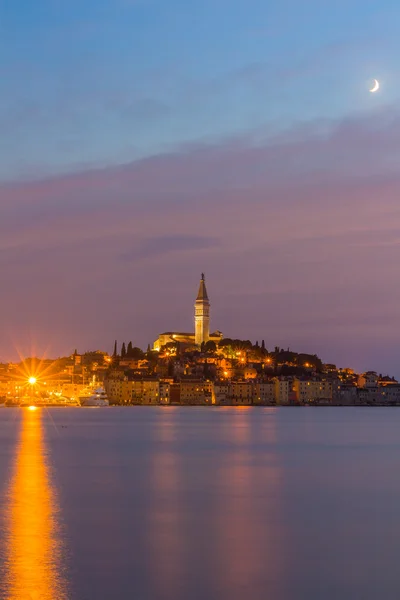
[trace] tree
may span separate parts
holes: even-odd
[[[219,343],[219,347],[221,347],[232,346],[233,342],[233,340],[229,338],[223,338]]]
[[[205,345],[204,350],[204,351],[208,353],[212,353],[216,352],[217,348],[216,343],[212,340],[208,340]]]
[[[113,355],[113,357],[116,357],[118,355],[117,350],[117,341],[115,341]]]
[[[205,342],[203,342],[205,341],[201,342],[201,346],[200,349],[203,354],[205,351]]]
[[[126,356],[127,351],[126,350],[125,342],[123,342],[121,349],[121,358],[125,358]]]
[[[143,359],[145,355],[143,351],[139,348],[137,347],[133,347],[132,350],[130,358],[134,359],[135,360],[141,360]]]
[[[133,345],[132,347],[132,343],[131,340],[128,344],[126,353],[128,358],[129,357],[131,356]]]

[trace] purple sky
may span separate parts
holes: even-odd
[[[93,349],[112,350],[114,338],[146,347],[164,330],[193,328],[193,305],[201,272],[205,272],[212,305],[212,327],[231,337],[241,337],[319,354],[324,360],[346,366],[400,375],[396,350],[399,325],[400,127],[398,61],[400,50],[398,0],[269,0],[204,0],[195,4],[182,0],[40,0],[21,0],[0,5],[0,265],[1,286],[0,361],[15,357],[17,347],[25,354],[46,352],[53,356]],[[368,92],[374,78],[381,80],[381,90],[375,95]]]
[[[265,340],[269,349],[276,345],[320,354],[324,359],[361,370],[371,368],[400,374],[397,364],[398,325],[400,321],[398,265],[400,261],[400,179],[397,170],[400,146],[400,112],[388,107],[371,114],[330,122],[317,122],[262,141],[262,131],[212,145],[190,145],[177,151],[123,165],[30,182],[2,184],[0,212],[3,333],[0,342],[2,360],[12,357],[14,345],[29,353],[30,344],[53,355],[70,352],[75,346],[82,350],[101,348],[111,350],[113,339],[130,340],[143,347],[165,329],[191,330],[194,304],[200,273],[205,271],[212,308],[212,327],[221,329],[226,336]]]

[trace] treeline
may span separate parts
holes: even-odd
[[[117,343],[115,341],[113,357],[117,357],[118,355],[122,359],[142,360],[145,356],[145,352],[141,348],[134,346],[131,340],[127,345],[123,341],[120,354],[118,354]]]
[[[285,350],[276,346],[272,352],[266,349],[265,341],[263,339],[260,346],[258,341],[254,344],[249,340],[244,340],[225,338],[218,344],[220,349],[224,348],[233,355],[243,352],[249,356],[258,357],[269,357],[275,365],[282,364],[291,365],[295,367],[306,368],[312,368],[318,371],[322,371],[323,365],[322,360],[315,354],[293,352],[289,349]]]

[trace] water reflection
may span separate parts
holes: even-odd
[[[147,545],[150,550],[150,559],[154,569],[154,578],[151,583],[154,598],[165,600],[184,598],[216,600],[226,599],[241,600],[246,594],[257,600],[268,597],[280,600],[284,597],[285,557],[282,521],[281,467],[276,449],[277,435],[275,414],[271,412],[263,421],[248,408],[221,410],[210,418],[199,410],[191,413],[190,428],[185,427],[188,417],[178,409],[165,411],[152,422],[152,460],[150,472],[150,501],[148,505]]]
[[[253,597],[261,598],[273,593],[271,597],[280,598],[277,589],[277,582],[281,585],[284,578],[284,561],[283,530],[280,523],[281,517],[281,468],[275,451],[276,435],[276,421],[272,412],[268,417],[264,414],[262,419],[256,420],[251,408],[240,408],[232,421],[223,422],[220,433],[221,438],[229,442],[229,451],[219,457],[217,502],[219,506],[216,513],[215,530],[215,560],[219,577],[218,588],[221,596],[235,600],[241,598],[251,590]],[[260,442],[260,450],[256,449]]]
[[[157,575],[155,579],[156,595],[161,598],[175,598],[180,597],[180,587],[182,583],[184,555],[184,538],[181,525],[180,516],[182,507],[180,502],[181,472],[181,466],[178,453],[175,446],[177,434],[176,409],[172,408],[162,413],[154,428],[154,438],[159,450],[153,454],[151,473],[152,497],[155,502],[151,509],[149,517],[148,541],[153,559],[157,567]]]
[[[25,409],[23,413],[22,425],[13,478],[10,485],[6,513],[7,539],[6,575],[5,580],[8,600],[67,600],[66,585],[62,568],[63,549],[59,524],[57,501],[50,477],[43,431],[43,411]]]

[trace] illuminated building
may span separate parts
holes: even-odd
[[[288,404],[289,400],[289,381],[285,379],[276,378],[274,379],[275,389],[275,400],[278,405],[284,405]]]
[[[180,385],[180,404],[186,405],[197,404],[212,404],[212,392],[213,384],[210,382],[205,382],[200,379],[198,380],[181,380]]]
[[[209,326],[210,320],[210,304],[205,283],[205,277],[203,272],[202,274],[197,297],[195,303],[195,344],[198,346],[208,341],[210,336]]]
[[[212,341],[217,344],[223,339],[223,334],[219,331],[210,334],[210,304],[205,283],[205,279],[204,274],[202,274],[195,304],[195,312],[194,316],[195,328],[195,333],[186,333],[171,331],[161,333],[153,345],[153,350],[158,351],[164,346],[169,343],[180,343],[187,346],[201,346],[202,342]]]
[[[314,380],[294,378],[293,383],[293,390],[295,393],[297,402],[302,403],[324,400],[332,401],[332,385],[331,381],[321,380]]]

